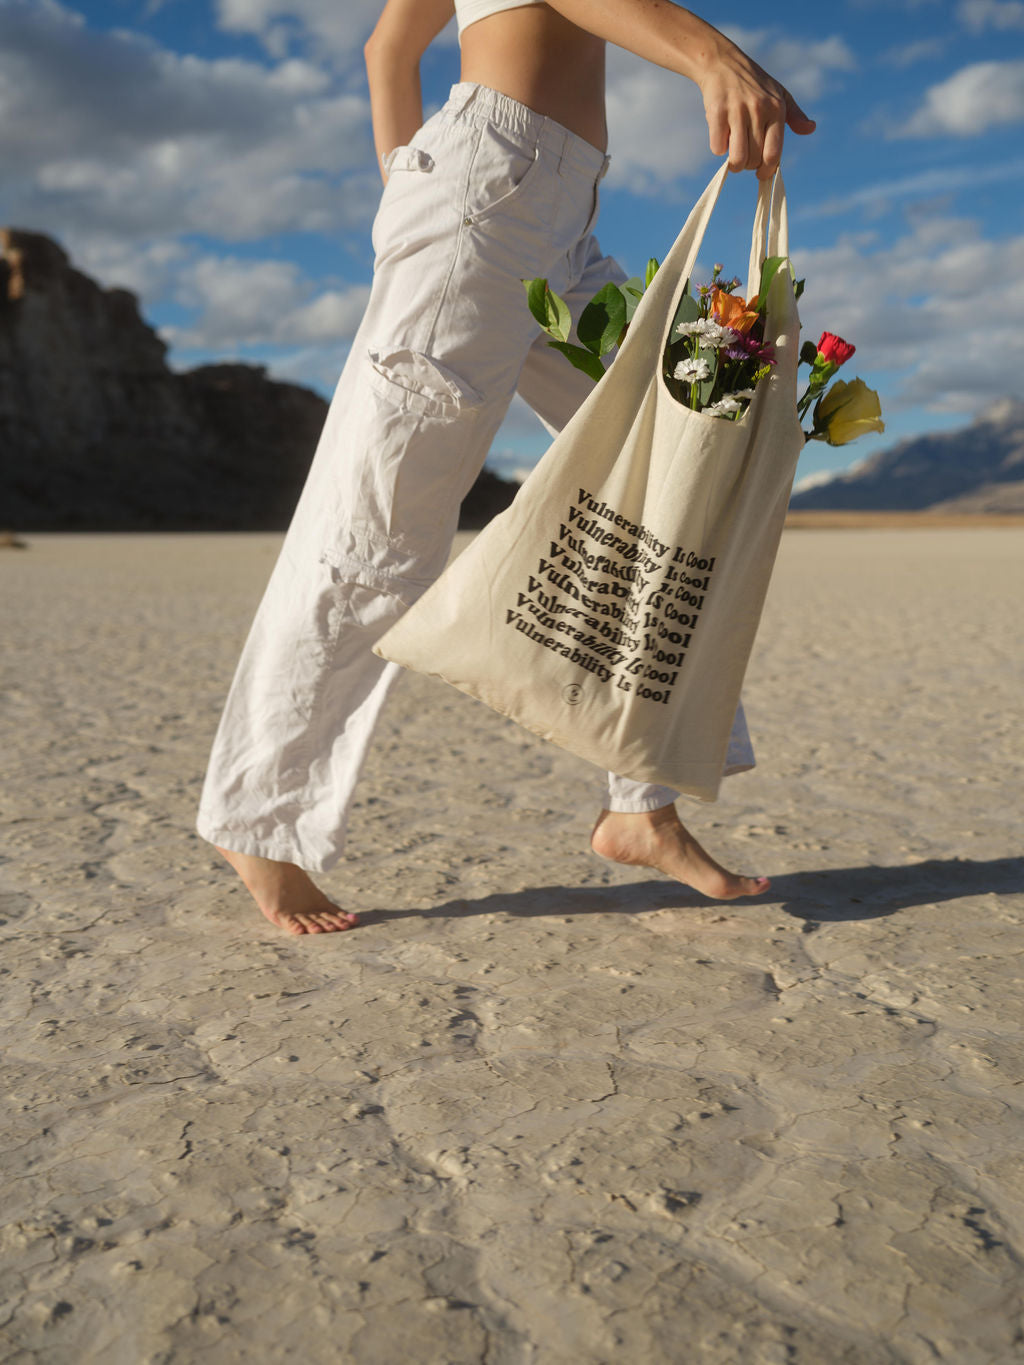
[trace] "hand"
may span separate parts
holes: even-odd
[[[762,180],[775,174],[781,158],[786,125],[801,136],[812,133],[817,125],[802,110],[788,91],[734,45],[728,44],[711,64],[706,74],[698,83],[703,97],[710,138],[710,150],[717,156],[728,155],[730,171],[755,169]]]

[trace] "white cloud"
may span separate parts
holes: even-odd
[[[682,176],[693,174],[710,159],[708,133],[700,93],[693,83],[669,71],[654,66],[618,48],[608,48],[607,110],[612,158],[608,176],[608,187],[625,188],[637,194],[657,194]]]
[[[722,30],[767,71],[784,85],[797,100],[812,100],[824,95],[829,89],[832,73],[852,71],[857,68],[856,58],[841,37],[835,36],[813,40],[794,38],[768,30],[750,30],[728,27]]]
[[[258,37],[272,55],[283,56],[295,42],[313,42],[333,55],[348,55],[360,49],[376,23],[382,7],[378,0],[217,0],[216,11],[219,27],[228,32],[252,34]]]
[[[947,0],[849,0],[851,7],[858,10],[868,10],[883,7],[887,10],[902,9],[913,12],[930,6],[947,4]]]
[[[501,478],[522,483],[532,471],[534,464],[526,459],[521,451],[508,450],[494,444],[488,453],[486,463],[488,468]]]
[[[929,88],[920,107],[903,130],[897,130],[896,136],[976,135],[994,126],[1024,121],[1024,61],[986,61],[966,66],[944,81]]]
[[[283,57],[296,48],[345,62],[360,50],[379,19],[383,6],[381,0],[217,0],[216,11],[219,27],[226,32],[251,34],[259,39],[268,53],[275,57]],[[454,20],[444,30],[437,41],[448,45],[458,42]]]
[[[896,201],[948,194],[989,184],[1004,184],[1016,178],[1024,179],[1024,159],[1013,162],[952,167],[938,167],[894,180],[873,183],[798,211],[797,217],[804,219],[844,215],[857,208],[875,216],[888,211]]]
[[[962,0],[957,9],[957,16],[963,25],[976,33],[991,28],[998,31],[1024,31],[1024,4],[1019,0]]]
[[[847,338],[859,347],[851,370],[895,373],[884,402],[897,407],[919,404],[934,411],[972,413],[1004,394],[1020,392],[1019,376],[1024,370],[1024,336],[1014,322],[1024,308],[1024,234],[993,242],[980,237],[976,224],[963,219],[929,217],[914,225],[903,237],[881,244],[845,237],[829,248],[793,251],[796,274],[807,278],[807,290],[800,305],[805,335],[814,338],[825,328]]]
[[[517,394],[513,398],[511,404],[502,424],[501,430],[505,437],[514,445],[521,438],[531,438],[541,435],[545,440],[550,438],[533,409]]]
[[[65,238],[61,244],[68,247],[73,267],[111,285],[132,290],[143,301],[142,312],[147,302],[167,295],[173,287],[182,268],[193,257],[193,250],[174,238],[156,239],[139,243],[122,243],[102,234],[97,237],[86,236],[70,245]]]
[[[945,51],[947,44],[946,37],[935,37],[913,41],[886,49],[880,55],[879,60],[886,65],[899,69],[906,69],[919,62],[940,57]]]
[[[173,53],[136,34],[88,31],[78,15],[51,0],[11,0],[0,6],[0,214],[8,221],[24,222],[66,238],[69,225],[83,237],[105,234],[122,241],[188,232],[239,240],[285,231],[336,231],[349,225],[367,226],[378,196],[365,94],[333,90],[333,78],[313,63],[291,57],[271,66],[236,58],[210,60]]]
[[[258,362],[266,366],[271,378],[289,381],[316,390],[329,401],[335,389],[351,348],[350,342],[339,342],[334,344],[292,348],[280,351],[264,350],[260,353]]]
[[[329,290],[320,294],[304,305],[282,316],[276,329],[274,339],[283,343],[332,342],[354,336],[367,306],[370,292],[370,287],[357,285],[338,290]]]
[[[835,470],[821,470],[805,475],[796,482],[793,487],[793,493],[805,492],[813,488],[823,486],[833,481],[839,473]]]
[[[207,255],[178,270],[173,293],[174,301],[198,315],[189,326],[164,326],[161,334],[178,349],[223,351],[262,345],[306,346],[347,341],[354,335],[368,300],[369,286],[357,285],[320,291],[294,262],[272,259],[257,261]]]

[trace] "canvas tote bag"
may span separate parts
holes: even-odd
[[[799,324],[789,270],[777,271],[770,290],[764,338],[776,347],[777,363],[737,421],[722,420],[681,406],[662,381],[662,360],[670,329],[728,170],[723,164],[701,197],[638,306],[625,340],[607,372],[528,477],[511,506],[488,525],[420,600],[380,639],[375,652],[414,670],[439,677],[540,736],[621,776],[672,787],[705,801],[717,797],[732,723],[774,561],[803,436],[795,409]],[[757,290],[763,257],[789,254],[785,196],[781,177],[761,183],[752,236],[748,298]]]

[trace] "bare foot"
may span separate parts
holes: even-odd
[[[311,880],[304,870],[293,864],[241,853],[213,845],[240,875],[264,915],[274,924],[293,934],[327,933],[347,930],[359,924],[357,917],[336,907]]]
[[[712,859],[681,823],[674,805],[668,805],[649,813],[637,814],[602,811],[595,825],[591,841],[593,850],[601,856],[620,863],[655,868],[716,900],[763,894],[771,885],[767,877],[743,877],[728,871]]]

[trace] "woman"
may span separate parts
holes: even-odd
[[[804,133],[814,129],[784,89],[717,31],[687,11],[659,0],[389,0],[365,49],[375,140],[386,188],[374,226],[375,272],[370,301],[333,399],[306,486],[242,656],[216,738],[197,826],[235,868],[268,919],[295,934],[350,929],[357,918],[335,906],[307,875],[332,868],[342,854],[347,810],[377,717],[398,669],[373,655],[371,646],[445,567],[461,500],[477,475],[512,396],[518,390],[553,432],[563,427],[592,385],[546,345],[525,306],[520,278],[546,276],[576,314],[602,284],[625,276],[592,237],[600,180],[608,167],[604,90],[605,43],[613,42],[697,82],[703,94],[712,152],[729,156],[730,167],[771,175],[779,162],[785,124]],[[593,850],[618,862],[655,867],[717,899],[760,894],[769,882],[728,872],[706,853],[677,819],[674,791],[609,775],[609,796],[592,833]],[[444,107],[423,126],[418,61],[456,10],[460,27],[462,78]],[[742,712],[738,714],[726,771],[752,766]]]

